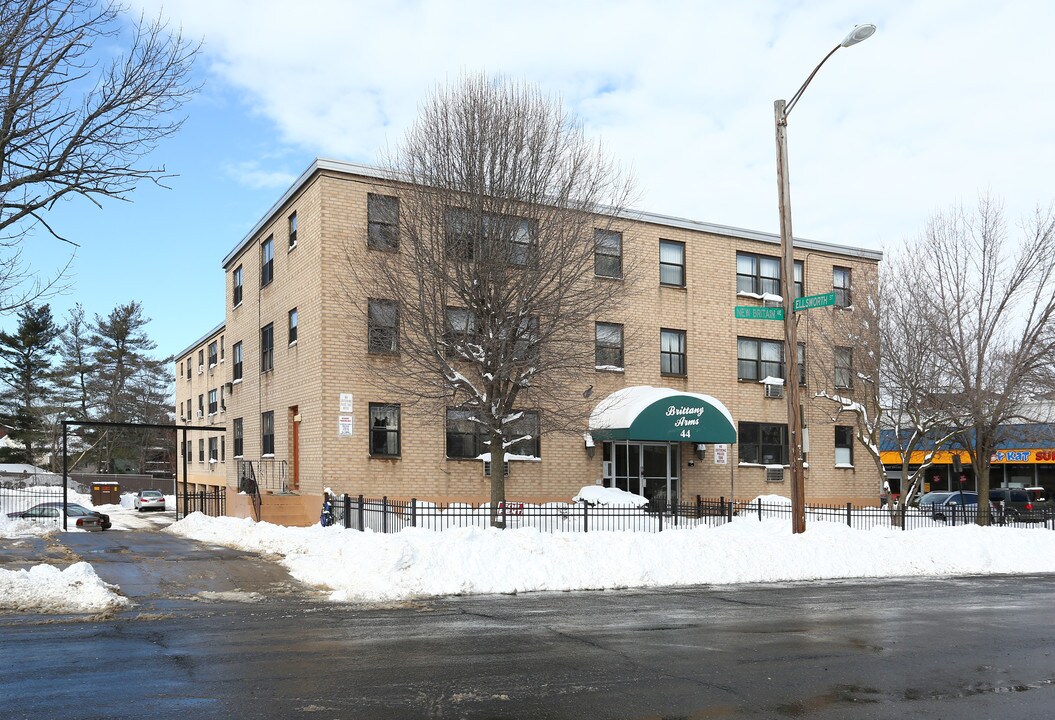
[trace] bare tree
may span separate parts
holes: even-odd
[[[907,253],[887,257],[879,275],[855,280],[852,314],[834,310],[832,321],[821,323],[811,337],[820,338],[811,349],[811,378],[821,386],[814,396],[831,400],[831,420],[836,423],[848,416],[854,424],[856,444],[864,448],[875,465],[884,492],[890,481],[880,452],[884,446],[901,454],[900,503],[891,502],[888,509],[898,522],[903,522],[905,509],[919,491],[935,450],[955,435],[943,403],[935,403],[935,389],[944,385],[943,367],[932,352],[931,324],[922,296],[929,292],[917,258]],[[835,360],[839,353],[851,361],[849,372]],[[924,453],[924,461],[913,466],[912,459],[917,450]]]
[[[557,100],[531,86],[490,79],[481,74],[435,90],[422,106],[419,118],[388,162],[392,177],[401,183],[398,199],[371,197],[369,242],[349,257],[355,288],[370,297],[354,299],[367,319],[370,352],[399,354],[399,362],[380,376],[386,386],[449,417],[462,429],[471,453],[478,442],[481,457],[491,458],[491,524],[501,524],[496,514],[505,497],[504,456],[527,453],[541,431],[581,430],[587,410],[582,395],[595,366],[594,321],[602,312],[617,313],[626,295],[626,282],[595,275],[595,246],[622,243],[618,215],[630,197],[632,183],[585,134]],[[621,278],[632,269],[621,265],[601,272]]]
[[[39,225],[59,239],[66,240],[44,218],[58,200],[77,194],[97,203],[104,197],[124,199],[141,180],[163,181],[166,169],[140,164],[159,140],[175,132],[183,122],[174,115],[195,89],[189,77],[198,46],[171,32],[160,19],[135,21],[127,39],[122,7],[106,0],[11,0],[0,3],[0,71],[4,80],[0,94],[0,311],[13,309],[53,288],[54,280],[23,286],[33,275],[22,263],[17,250],[32,227]],[[100,48],[126,41],[125,51],[106,62]]]
[[[915,298],[929,339],[926,345],[933,357],[940,379],[925,402],[949,418],[949,427],[966,450],[977,477],[979,497],[977,523],[989,523],[990,459],[1013,423],[1037,421],[1030,413],[1034,398],[1050,389],[1051,359],[1055,350],[1055,217],[1051,210],[1037,212],[1021,225],[1021,239],[1011,241],[1001,205],[984,196],[972,213],[960,208],[935,216],[910,250],[908,261],[917,269]]]

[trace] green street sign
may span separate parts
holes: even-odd
[[[821,307],[832,306],[835,304],[835,291],[832,292],[802,297],[794,299],[793,310],[798,311]]]
[[[780,307],[737,306],[735,306],[734,311],[735,318],[740,319],[775,320],[784,320],[784,309]]]

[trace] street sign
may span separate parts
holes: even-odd
[[[832,292],[802,297],[794,299],[793,310],[798,311],[821,307],[832,306],[835,304],[835,291]]]
[[[737,306],[735,306],[734,311],[735,318],[740,319],[775,320],[784,320],[784,309],[780,307]]]

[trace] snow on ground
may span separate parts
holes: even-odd
[[[63,570],[44,564],[37,565],[27,570],[0,570],[0,610],[10,610],[41,613],[98,613],[127,606],[130,602],[116,593],[114,587],[102,581],[88,562],[78,562]]]
[[[878,527],[867,530],[852,529],[841,523],[811,522],[804,534],[792,535],[788,520],[739,517],[724,525],[653,533],[613,532],[545,533],[529,528],[502,531],[470,527],[437,532],[413,527],[391,535],[332,527],[293,528],[232,518],[212,518],[196,513],[170,527],[167,531],[203,541],[276,556],[298,580],[329,590],[334,601],[373,602],[455,594],[507,593],[864,578],[1055,572],[1055,532],[1041,529],[983,528],[972,525],[904,531]]]

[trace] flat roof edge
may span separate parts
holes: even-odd
[[[225,270],[230,264],[252,241],[261,228],[269,222],[273,215],[317,173],[326,170],[388,181],[396,179],[390,172],[375,167],[349,162],[316,157],[307,168],[253,226],[240,242],[223,259],[222,266]],[[780,238],[777,234],[693,220],[643,211],[624,210],[615,215],[620,218],[660,225],[775,244],[780,244]],[[883,251],[795,237],[793,243],[795,247],[876,261],[882,261]]]
[[[224,329],[226,324],[225,322],[221,322],[221,323],[189,346],[174,355],[175,359],[177,360],[190,353],[199,346],[203,344],[207,340]]]

